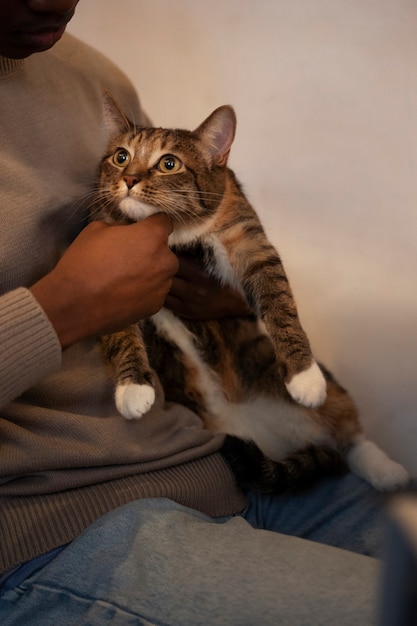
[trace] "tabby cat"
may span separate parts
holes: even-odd
[[[327,472],[340,471],[347,466],[379,489],[389,490],[404,486],[408,481],[407,472],[364,436],[354,404],[346,392],[323,367],[314,360],[307,337],[301,326],[291,289],[278,253],[268,240],[258,217],[246,198],[234,174],[226,165],[235,133],[236,117],[231,106],[220,106],[194,131],[141,127],[132,125],[110,95],[106,93],[104,110],[109,139],[107,152],[101,163],[98,190],[92,209],[92,217],[112,223],[130,223],[158,212],[169,214],[175,226],[168,243],[176,250],[186,251],[199,258],[213,277],[240,290],[254,312],[252,316],[204,322],[181,319],[169,310],[163,309],[151,318],[102,339],[105,357],[112,365],[116,382],[115,400],[118,410],[127,419],[140,418],[154,403],[154,370],[159,374],[167,400],[182,403],[197,412],[208,430],[227,434],[222,451],[242,486],[273,493],[306,485]]]

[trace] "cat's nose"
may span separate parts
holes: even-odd
[[[137,177],[133,175],[125,175],[123,178],[128,188],[129,189],[133,188],[139,181],[138,177]]]

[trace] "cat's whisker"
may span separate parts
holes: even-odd
[[[184,200],[188,199],[194,202],[200,203],[206,199],[211,202],[213,199],[217,199],[221,200],[227,197],[223,194],[207,194],[200,192],[183,192],[175,190],[170,191],[158,194],[158,202],[160,202],[162,197],[167,203],[172,204],[175,202],[175,204],[182,207],[186,207]],[[195,205],[193,205],[192,209],[197,217],[199,207]]]
[[[93,220],[103,216],[111,212],[111,209],[114,204],[114,199],[112,194],[110,190],[103,189],[96,192],[92,197],[92,201],[90,205],[90,219]]]
[[[185,207],[181,205],[176,206],[171,203],[165,203],[160,199],[157,206],[160,211],[167,214],[172,216],[176,221],[184,225],[184,226],[190,223],[190,218],[194,223],[203,222],[205,218],[200,215],[196,215],[192,208]]]
[[[176,190],[176,189],[169,192],[173,196],[177,195],[183,197],[187,197],[194,198],[200,200],[208,199],[210,200],[218,198],[219,200],[230,197],[230,194],[224,193],[209,192],[205,191],[183,190]]]
[[[170,193],[177,193],[183,195],[193,195],[197,197],[199,197],[202,195],[208,195],[216,197],[222,197],[224,194],[224,192],[206,191],[190,189],[183,189],[171,188],[173,189],[169,189]]]

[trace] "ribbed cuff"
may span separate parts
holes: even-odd
[[[0,297],[0,407],[4,405],[15,398],[49,374],[60,368],[62,353],[58,338],[48,318],[29,290],[20,288]]]
[[[15,72],[19,68],[23,66],[23,59],[11,59],[6,57],[0,56],[0,76],[9,74]]]

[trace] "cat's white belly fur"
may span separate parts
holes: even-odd
[[[161,309],[152,319],[161,335],[177,344],[193,363],[199,378],[198,386],[205,399],[208,410],[211,430],[235,435],[243,439],[253,440],[264,453],[273,460],[279,460],[310,444],[332,444],[324,428],[320,427],[302,406],[287,402],[282,399],[259,395],[243,403],[232,403],[227,400],[216,376],[203,361],[194,343],[193,335],[173,313],[166,309]],[[406,486],[409,479],[406,470],[400,465],[392,460],[375,444],[361,434],[353,442],[346,459],[351,470],[372,484],[376,489],[390,491]]]
[[[216,430],[238,436],[244,439],[253,440],[267,456],[274,460],[279,460],[311,443],[326,443],[323,430],[309,418],[301,407],[264,396],[258,396],[244,403],[232,403],[225,401],[222,413],[214,416],[211,422]]]
[[[161,309],[152,319],[161,335],[177,344],[193,363],[199,376],[199,388],[203,395],[210,415],[210,429],[234,435],[255,441],[265,454],[276,460],[283,458],[293,451],[310,443],[326,443],[324,430],[311,419],[303,408],[276,398],[257,396],[243,403],[233,403],[227,400],[216,376],[203,361],[194,343],[192,334],[176,316],[167,309]]]

